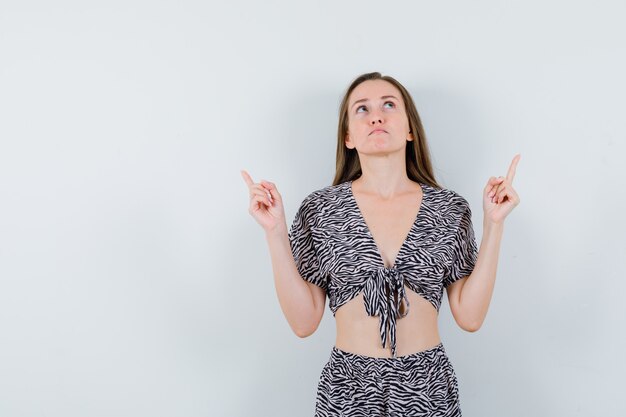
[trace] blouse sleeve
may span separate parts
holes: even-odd
[[[472,223],[471,212],[468,202],[463,198],[462,199],[460,219],[454,235],[452,251],[452,255],[453,261],[449,273],[444,280],[444,287],[448,286],[454,282],[462,278],[471,274],[474,268],[478,254],[478,250]]]
[[[313,234],[315,215],[314,206],[309,198],[305,198],[298,209],[296,213],[288,234],[292,252],[295,263],[300,274],[303,279],[316,285],[326,290],[327,286],[326,280],[320,271],[320,265]]]

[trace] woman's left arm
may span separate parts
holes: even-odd
[[[455,320],[464,330],[472,332],[477,331],[481,326],[486,316],[494,288],[501,241],[506,216],[519,204],[520,199],[512,184],[517,164],[520,158],[519,154],[513,158],[506,177],[491,177],[483,190],[483,205],[484,213],[482,238],[474,268],[470,275],[448,286],[447,291],[450,307]]]

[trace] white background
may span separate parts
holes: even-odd
[[[514,184],[522,200],[506,221],[494,294],[484,326],[476,333],[463,332],[454,322],[446,299],[439,314],[442,340],[458,376],[464,416],[624,416],[624,334],[625,206],[624,181],[626,66],[622,1],[448,1],[231,2],[127,1],[0,1],[0,416],[312,416],[318,377],[334,343],[335,325],[328,307],[317,333],[301,340],[291,332],[278,304],[264,232],[248,213],[248,192],[239,171],[246,168],[254,178],[274,181],[283,195],[288,223],[305,195],[331,183],[334,173],[339,100],[353,77],[373,70],[394,76],[410,90],[424,123],[438,180],[470,201],[478,243],[482,235],[482,190],[490,175],[504,175],[515,153],[522,153]]]

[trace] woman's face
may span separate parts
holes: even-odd
[[[368,80],[358,85],[352,92],[348,101],[348,132],[346,136],[346,146],[351,149],[356,148],[359,154],[384,154],[405,149],[407,140],[413,140],[413,135],[409,133],[409,123],[400,91],[392,84],[384,80]]]

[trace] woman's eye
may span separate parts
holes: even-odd
[[[395,107],[395,103],[390,101],[388,101],[384,103],[384,105],[391,104],[391,108]],[[361,108],[367,109],[365,105],[360,105],[362,106],[357,107],[356,112],[358,113]]]

